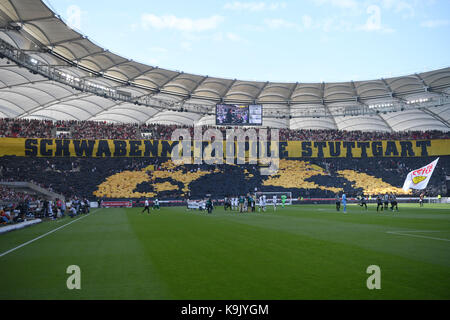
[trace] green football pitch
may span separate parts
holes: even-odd
[[[308,205],[279,208],[275,213],[271,206],[266,213],[232,213],[219,206],[211,215],[196,211],[188,211],[184,208],[164,207],[159,211],[143,214],[139,208],[121,209],[93,209],[89,215],[46,222],[20,230],[0,235],[0,299],[261,299],[450,299],[450,206],[442,204],[427,204],[422,209],[416,204],[400,204],[400,212],[377,213],[373,204],[367,212],[355,205],[349,205],[347,215],[336,212],[332,205]],[[367,268],[373,265],[380,266],[381,290],[367,289]],[[80,266],[81,290],[69,290],[66,283],[71,274],[66,273],[70,265]]]

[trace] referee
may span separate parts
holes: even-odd
[[[142,212],[143,214],[146,210],[147,211],[149,215],[150,213],[149,206],[149,202],[147,198],[145,201],[145,207]]]
[[[340,211],[341,203],[340,198],[338,193],[336,196],[336,201],[335,199],[336,205],[336,211],[340,212],[338,211]]]

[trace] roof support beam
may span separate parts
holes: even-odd
[[[157,68],[158,67],[154,67],[150,66],[150,68],[141,72],[137,75],[129,80],[132,81],[133,81],[139,77],[146,74],[147,73]]]
[[[56,42],[51,43],[51,46],[54,47],[60,45],[60,44],[69,43],[73,41],[82,40],[84,39],[84,37],[80,35],[80,36],[74,38],[63,40]]]
[[[414,74],[415,76],[419,81],[423,87],[425,92],[428,92],[429,91],[429,87],[424,80],[419,74],[416,73]]]
[[[106,111],[106,113],[104,110],[106,117],[110,115],[115,115],[120,116],[124,117],[122,116],[128,117],[134,120],[138,123],[141,123],[141,120],[135,117],[128,114],[125,115],[120,113],[114,112],[110,112]],[[99,114],[94,117],[100,117],[103,115]],[[92,116],[88,119],[91,121],[94,116]]]
[[[32,19],[33,20],[28,19],[30,20],[25,20],[21,19],[21,16],[20,18],[20,22],[21,24],[28,23],[30,21],[34,21],[32,22],[37,21],[48,20],[52,19],[56,17],[53,13],[52,15],[48,16],[41,17]],[[12,1],[9,1],[10,4],[13,5]]]
[[[427,108],[421,108],[419,109],[428,114],[437,120],[443,123],[449,128],[450,128],[450,123],[440,116],[429,109]]]
[[[99,51],[93,52],[94,53],[89,53],[83,56],[77,57],[75,57],[75,60],[74,60],[78,66],[79,61],[91,56],[99,54],[105,52],[104,48]]]
[[[326,111],[327,114],[329,114],[329,118],[330,116],[334,124],[336,129],[339,130],[339,128],[337,124],[337,122],[334,116],[331,112],[327,104],[323,102],[323,106]]]
[[[195,91],[208,77],[209,76],[204,76],[191,90],[188,95],[179,102],[176,103],[180,109],[181,110],[184,106],[186,101],[192,97],[192,95]]]
[[[210,77],[208,76],[204,76],[191,90],[189,93],[189,96],[193,96],[192,95],[206,80]]]
[[[173,76],[168,78],[169,79],[162,84],[157,87],[158,91],[160,90],[169,83],[182,74],[182,72],[178,72]]]
[[[74,108],[86,113],[90,116],[92,116],[92,113],[88,111],[87,110],[75,105],[72,105],[67,103],[61,102],[61,105],[63,105],[67,106],[71,108]],[[57,104],[52,105],[54,106],[48,107],[42,110],[48,110],[61,111],[58,109],[52,108]]]
[[[359,102],[361,100],[359,95],[358,95],[356,87],[353,80],[350,82],[353,93],[353,95],[355,98],[355,100]]]
[[[269,81],[267,81],[261,88],[257,94],[258,95],[255,95],[254,103],[256,104],[259,99],[260,96],[269,83]]]
[[[296,82],[294,86],[292,87],[288,96],[286,100],[286,102],[288,107],[289,115],[289,119],[292,115],[291,100],[294,93],[299,85],[299,82]],[[289,122],[288,128],[290,129],[290,124]]]
[[[51,46],[51,41],[50,39],[44,31],[40,27],[35,24],[31,22],[27,22],[25,23],[34,27],[40,31],[43,37],[47,40],[48,44],[42,44],[45,46]],[[32,36],[27,32],[25,33],[30,36]],[[21,31],[24,32],[25,32],[22,27]],[[31,20],[29,21],[33,21],[35,20]],[[34,36],[33,39],[35,39]]]
[[[336,129],[339,129],[335,118],[331,112],[327,104],[328,103],[325,103],[324,95],[325,89],[325,84],[323,81],[321,84],[321,88],[320,93],[321,91],[321,97],[320,95],[321,102],[326,112],[326,114],[330,114],[329,115],[332,119],[332,120],[335,125]]]
[[[227,88],[223,95],[220,97],[221,103],[223,103],[225,99],[226,95],[227,96],[231,89],[234,85],[236,83],[237,79],[234,79]]]
[[[70,96],[67,98],[65,98],[49,102],[47,104],[41,105],[38,106],[29,110],[24,114],[20,116],[22,118],[32,114],[32,113],[41,109],[46,109],[44,108],[50,107],[56,104],[63,102],[68,102],[77,99],[82,95],[86,95],[85,93],[78,93],[80,94],[75,94]],[[90,94],[91,95],[88,95],[85,97],[91,96],[94,94]]]
[[[322,104],[326,104],[324,103],[325,91],[325,82],[322,82],[321,85],[320,94],[321,92],[320,98],[322,102]]]
[[[382,81],[384,85],[386,90],[387,90],[391,97],[394,97],[394,93],[391,88],[390,86],[384,78],[381,78],[381,82]]]
[[[16,101],[4,98],[5,97],[0,97],[0,101],[1,100],[5,101],[9,103],[15,107],[26,112],[26,109],[25,109],[18,105]]]
[[[39,111],[46,111],[60,113],[64,114],[70,117],[72,117],[79,121],[82,121],[82,119],[73,114],[71,114],[65,111],[61,110],[41,109],[43,110],[36,110]],[[27,116],[32,116],[32,114],[27,114],[29,115],[24,115],[19,118],[23,118]],[[38,114],[37,116],[39,116]],[[43,115],[42,117],[44,117]]]
[[[389,128],[390,132],[394,132],[394,130],[390,124],[379,114],[377,113],[376,115],[385,123],[388,128]],[[369,107],[365,102],[359,101],[357,102],[359,103],[365,107],[365,108],[369,109]]]
[[[390,86],[384,78],[381,78],[381,80],[383,83],[390,96],[390,97],[402,102],[407,102],[406,100],[397,96],[393,91]]]

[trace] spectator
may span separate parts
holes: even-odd
[[[137,124],[113,123],[90,121],[74,121],[76,120],[65,121],[35,120],[2,118],[0,121],[0,137],[52,138],[95,139],[151,139],[170,140],[174,129],[188,129],[191,136],[194,134],[194,128],[190,126],[150,124]],[[402,140],[439,139],[450,139],[450,133],[435,130],[431,131],[411,131],[389,132],[380,131],[376,132],[335,130],[331,129],[315,130],[301,129],[301,130],[279,129],[279,141],[343,141]],[[220,127],[204,126],[202,128],[203,132],[211,128],[219,129],[225,138],[226,133],[226,129],[233,129],[233,127]],[[268,131],[269,137],[270,139],[270,131]]]

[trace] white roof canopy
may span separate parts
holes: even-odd
[[[56,67],[60,71],[81,79],[88,79],[93,83],[124,91],[138,97],[151,96],[176,103],[202,106],[202,114],[189,109],[182,113],[112,100],[92,94],[78,91],[67,85],[50,80],[38,74],[34,74],[5,58],[0,59],[0,117],[94,120],[147,123],[152,122],[193,125],[198,124],[214,124],[210,114],[214,112],[214,103],[255,103],[264,105],[264,125],[296,129],[307,128],[323,128],[351,130],[378,130],[382,131],[424,129],[416,124],[419,118],[426,127],[448,131],[450,119],[449,106],[441,106],[434,110],[417,110],[386,115],[382,114],[363,117],[349,117],[333,116],[337,110],[334,106],[344,103],[365,106],[381,100],[403,101],[412,96],[448,95],[450,87],[450,68],[399,77],[364,81],[333,83],[282,83],[232,80],[185,73],[142,64],[122,57],[98,46],[83,35],[71,29],[40,0],[0,0],[0,39],[25,52],[38,62]],[[296,108],[318,108],[325,110],[327,117],[296,118]]]

